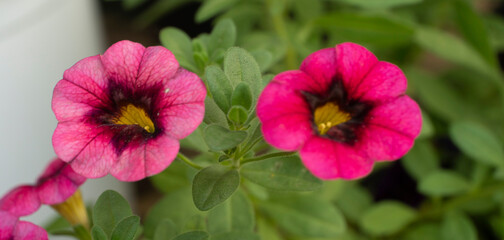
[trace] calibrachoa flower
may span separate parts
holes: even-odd
[[[337,178],[354,179],[369,174],[375,161],[396,160],[408,152],[421,129],[421,116],[419,107],[413,100],[404,94],[407,86],[406,77],[398,67],[393,64],[378,60],[370,51],[359,45],[352,43],[342,43],[333,48],[323,49],[313,53],[304,60],[299,70],[283,72],[275,77],[262,93],[258,101],[257,114],[262,123],[262,130],[266,141],[279,149],[290,151],[299,150],[304,165],[316,176],[323,179],[333,179]]]
[[[63,161],[68,162],[77,173],[89,178],[96,178],[104,176],[108,173],[123,181],[135,181],[160,172],[172,162],[179,150],[179,140],[185,137],[195,130],[203,119],[206,88],[197,75],[180,68],[173,54],[165,48],[160,46],[144,48],[141,44],[128,41],[120,41],[109,48],[104,54],[83,59],[64,72],[63,78],[56,86],[53,93],[52,108],[59,122],[53,136],[53,145],[56,153]]]
[[[25,185],[17,187],[12,190],[0,199],[0,211],[7,212],[13,216],[17,217],[29,215],[37,211],[41,204],[45,204],[50,205],[69,221],[72,225],[81,224],[87,227],[88,223],[87,214],[83,205],[81,195],[78,187],[86,181],[86,178],[74,172],[70,166],[59,159],[55,159],[50,163],[34,185]]]
[[[29,222],[24,221],[20,221],[18,217],[14,215],[9,212],[0,210],[0,240],[47,240],[48,236],[46,231],[43,228]]]

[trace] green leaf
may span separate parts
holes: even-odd
[[[45,224],[44,229],[50,234],[54,234],[62,232],[66,232],[71,231],[72,226],[71,225],[66,219],[58,215],[58,216],[55,217],[51,219],[51,220],[49,223]]]
[[[442,31],[433,28],[421,27],[422,28],[417,28],[415,36],[415,41],[422,47],[445,59],[469,68],[476,70],[489,76],[495,76],[495,72],[490,68],[480,55],[463,41]]]
[[[227,121],[226,116],[222,111],[212,99],[208,97],[206,97],[205,102],[205,113],[203,121],[207,124],[215,124],[219,125],[223,127],[227,127],[228,125]]]
[[[246,231],[252,231],[254,227],[254,214],[252,206],[249,200],[246,196],[242,191],[237,191],[232,197],[228,199],[223,203],[212,209],[208,213],[208,230],[211,235],[215,234],[233,231],[233,230]]]
[[[241,106],[232,106],[227,115],[228,119],[234,123],[239,126],[246,122],[248,115],[247,110]]]
[[[91,232],[92,238],[94,240],[108,240],[108,236],[107,235],[101,227],[97,225],[94,225],[92,228]]]
[[[432,137],[435,133],[434,127],[431,119],[428,114],[424,111],[421,111],[422,117],[422,128],[418,138],[421,139]]]
[[[371,45],[388,46],[395,46],[402,44],[409,43],[414,35],[414,30],[410,26],[406,25],[401,22],[381,16],[372,16],[354,13],[346,13],[338,12],[327,15],[318,18],[315,22],[315,24],[320,27],[328,30],[337,35],[338,40],[363,43]]]
[[[364,188],[359,185],[355,184],[349,185],[348,183],[343,190],[344,194],[341,194],[339,200],[338,198],[336,202],[337,204],[348,219],[356,223],[359,222],[365,211],[371,206],[372,202],[372,197],[368,191]]]
[[[170,239],[174,238],[177,234],[177,227],[173,221],[169,219],[164,219],[156,226],[156,230],[155,231],[153,240],[163,240]]]
[[[261,240],[259,236],[256,234],[250,231],[232,231],[230,232],[222,233],[214,235],[211,236],[210,240]]]
[[[112,190],[107,190],[101,194],[96,203],[93,209],[93,221],[94,225],[101,227],[104,232],[110,237],[115,226],[123,219],[132,215],[132,212],[128,203],[120,194]]]
[[[452,90],[453,87],[448,85],[446,81],[416,69],[409,69],[405,72],[413,86],[418,92],[424,105],[432,112],[446,120],[452,121],[467,118],[467,109],[461,96],[457,95],[455,91]]]
[[[244,131],[231,131],[224,127],[217,125],[213,124],[206,127],[204,131],[204,137],[205,141],[211,150],[220,151],[230,149],[236,146],[245,140],[248,134]]]
[[[275,190],[290,191],[312,191],[322,187],[322,181],[315,177],[306,169],[297,156],[290,156],[288,157],[279,157],[268,159],[261,161],[244,164],[240,171],[241,175],[251,181],[264,187]]]
[[[179,29],[172,27],[168,27],[160,30],[160,38],[161,44],[172,52],[181,66],[189,70],[194,71],[197,69],[193,58],[193,49],[190,37],[184,32]]]
[[[151,208],[145,219],[144,225],[145,225],[144,233],[145,237],[152,239],[154,236],[156,228],[160,222],[167,218],[168,218],[174,222],[177,228],[177,231],[181,231],[182,228],[185,224],[188,221],[195,215],[201,213],[197,210],[192,201],[190,188],[182,188],[164,196],[164,197]]]
[[[228,199],[236,190],[239,185],[240,179],[239,173],[236,169],[232,169],[219,165],[215,165],[206,168],[197,173],[193,181],[192,193],[195,206],[202,211],[206,211],[214,207]]]
[[[209,90],[215,102],[223,112],[227,113],[230,107],[230,100],[232,95],[233,89],[231,85],[230,81],[224,73],[218,66],[213,65],[209,66],[205,69],[205,75]]]
[[[240,82],[235,88],[231,96],[231,105],[234,106],[241,106],[247,110],[251,108],[253,100],[253,97],[250,89],[247,83],[243,82]]]
[[[424,0],[333,0],[331,1],[341,2],[359,7],[363,8],[372,9],[381,9],[397,7],[421,3]]]
[[[179,189],[183,187],[191,185],[190,172],[195,171],[188,167],[182,162],[178,160],[174,160],[169,167],[162,172],[149,178],[155,187],[159,190],[165,193],[169,193],[174,190]]]
[[[407,172],[414,178],[419,181],[425,177],[439,169],[439,157],[434,147],[427,141],[417,140],[412,149],[408,153],[401,161]]]
[[[282,240],[282,238],[279,232],[276,228],[275,224],[273,224],[265,219],[261,217],[257,217],[257,231],[261,239],[266,240],[264,239],[271,240]]]
[[[431,196],[445,196],[456,195],[463,192],[467,191],[469,187],[469,182],[461,176],[455,172],[450,171],[446,170],[438,170],[428,175],[419,182],[418,190],[422,193]]]
[[[111,239],[112,240],[133,240],[140,224],[140,217],[136,216],[129,216],[120,221],[116,226],[112,232]]]
[[[504,48],[504,19],[501,17],[493,15],[486,15],[488,16],[484,16],[484,23],[486,27],[489,34],[490,41],[493,47],[494,48],[498,51],[502,51]]]
[[[234,45],[236,40],[236,27],[231,19],[224,19],[219,21],[210,34],[210,38],[208,44],[208,48],[210,53],[214,53],[217,49],[221,49],[226,50]]]
[[[450,136],[459,149],[472,158],[485,164],[489,164],[493,166],[504,167],[504,153],[502,148],[503,144],[499,140],[493,133],[493,132],[483,126],[476,123],[468,122],[454,122],[450,128]]]
[[[346,227],[345,219],[336,207],[329,202],[318,198],[316,196],[288,195],[288,196],[272,198],[270,202],[264,202],[261,206],[271,218],[275,220],[280,227],[292,234],[304,237],[308,237],[335,238],[345,231]]]
[[[269,51],[261,49],[259,49],[250,52],[258,64],[260,68],[261,72],[264,72],[270,68],[273,63],[273,56]]]
[[[187,232],[180,235],[174,238],[173,240],[207,240],[209,237],[208,233],[207,233],[203,231],[190,231],[192,232]]]
[[[390,235],[396,233],[402,229],[414,220],[416,216],[416,212],[411,208],[399,202],[391,201],[384,201],[376,204],[365,212],[361,219],[360,225],[366,232],[373,236],[377,236]]]
[[[131,10],[141,5],[147,1],[145,0],[123,0],[122,3],[122,5],[125,9],[130,10]]]
[[[471,6],[470,3],[465,0],[455,0],[451,1],[454,5],[455,13],[455,18],[461,32],[474,49],[476,49],[479,53],[486,61],[489,64],[493,67],[497,67],[497,61],[495,51],[492,47],[490,43],[489,37],[486,29],[482,20],[475,11],[474,7]]]
[[[241,81],[247,83],[251,90],[254,99],[257,99],[261,91],[261,81],[262,81],[260,69],[253,56],[249,54],[246,50],[236,47],[231,47],[227,52],[224,61],[224,71],[225,73],[231,81],[232,85],[236,87]]]
[[[203,2],[201,6],[196,13],[195,18],[196,22],[200,23],[209,19],[221,12],[233,6],[239,0],[207,0]]]
[[[441,240],[441,232],[439,224],[433,223],[423,223],[425,224],[418,225],[412,228],[408,231],[405,233],[404,240]]]
[[[478,240],[477,233],[475,227],[469,218],[463,214],[458,212],[450,212],[444,216],[441,227],[442,236],[444,240],[450,240],[454,239],[461,240]]]

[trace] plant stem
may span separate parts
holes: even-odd
[[[244,159],[241,163],[242,165],[247,163],[264,160],[269,158],[285,156],[290,156],[296,154],[296,152],[279,152],[275,153],[267,154],[252,158],[246,159]]]
[[[202,169],[203,169],[203,167],[195,163],[182,154],[178,152],[177,157],[180,159],[190,166],[194,168],[199,170]]]
[[[244,148],[240,153],[235,156],[236,159],[238,159],[240,158],[253,148],[257,143],[263,140],[263,136],[261,134],[261,136],[254,141],[255,142],[250,143],[244,147]]]
[[[272,20],[274,29],[277,34],[283,41],[287,47],[286,58],[285,58],[287,69],[297,69],[297,55],[295,50],[294,50],[292,42],[287,30],[284,18],[284,15],[286,3],[285,0],[282,1],[283,7],[282,11],[275,11],[275,5],[274,0],[266,0],[266,4],[268,8],[268,11]]]

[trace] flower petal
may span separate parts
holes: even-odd
[[[304,141],[305,141],[314,133],[311,124],[311,112],[306,102],[296,90],[292,90],[288,85],[281,84],[277,82],[272,82],[265,88],[259,98],[257,108],[257,115],[262,124],[262,130],[265,140],[270,144],[280,149],[290,151],[299,149]]]
[[[9,240],[13,238],[13,232],[17,222],[18,222],[18,218],[10,213],[9,212],[0,210],[0,240]]]
[[[325,93],[327,89],[331,84],[336,76],[337,64],[337,57],[336,53],[335,48],[325,48],[317,51],[311,54],[306,58],[303,61],[299,69],[304,72],[317,82],[321,87],[317,93]]]
[[[359,151],[352,146],[341,143],[325,138],[314,136],[306,142],[300,152],[301,159],[305,166],[309,169],[311,173],[320,178],[328,180],[332,179],[341,178],[349,180],[363,177],[367,175],[371,172],[373,165],[373,161],[367,157],[365,152]]]
[[[16,240],[48,240],[48,235],[45,229],[32,223],[24,221],[19,221],[16,225],[16,226],[13,232],[13,239]]]
[[[407,79],[403,72],[396,65],[386,62],[378,62],[366,76],[358,86],[352,93],[352,96],[361,101],[374,101],[383,102],[401,95],[405,93],[407,86]]]
[[[283,72],[274,77],[272,81],[273,82],[279,83],[293,90],[298,91],[303,91],[315,94],[325,94],[329,85],[325,85],[321,82],[317,81],[317,79],[313,78],[305,73],[301,71],[295,70]]]
[[[81,184],[85,182],[86,178],[74,172],[72,168],[66,163],[59,159],[54,159],[46,169],[37,182],[37,185],[36,189],[40,200],[43,204],[47,204],[52,205],[61,203],[74,194]]]
[[[0,211],[6,211],[17,217],[30,215],[35,212],[39,208],[41,204],[37,194],[34,187],[25,185],[26,186],[19,186],[12,190],[3,197],[0,201]]]
[[[145,47],[138,43],[133,42],[125,40],[116,43],[109,47],[106,51],[101,57],[102,61],[110,80],[113,80],[117,84],[126,86],[130,89],[136,89],[136,82],[139,72],[140,63],[142,60],[143,55],[145,51]]]
[[[84,114],[95,108],[99,108],[110,105],[110,100],[105,90],[107,85],[107,80],[106,73],[99,56],[93,56],[81,60],[69,69],[65,71],[63,79],[58,82],[53,92],[52,107],[58,121],[67,121],[82,118]]]
[[[166,81],[172,78],[176,74],[179,64],[172,53],[164,47],[159,46],[155,46],[146,48],[139,66],[139,71],[138,78],[136,81],[136,88],[146,88],[150,86],[155,83],[162,81]]]
[[[343,43],[336,46],[336,64],[337,71],[336,75],[341,78],[348,93],[350,97],[354,96],[353,94],[359,86],[361,82],[374,66],[378,63],[378,59],[368,50],[362,46],[354,43]]]
[[[281,117],[295,115],[302,115],[311,116],[311,112],[309,107],[300,92],[291,89],[289,86],[275,82],[272,82],[265,87],[258,100],[257,109],[257,114],[259,119],[263,122],[276,118]]]
[[[206,88],[204,84],[196,74],[190,72],[180,68],[173,78],[165,82],[165,89],[157,101],[155,109],[156,117],[164,130],[168,135],[176,139],[181,139],[187,136],[195,130],[202,121],[204,116],[204,102],[206,95]]]
[[[375,160],[395,160],[406,154],[412,146],[415,139],[420,132],[422,123],[420,109],[414,100],[405,95],[393,101],[375,108],[370,112],[366,120],[366,124],[359,133],[360,141],[359,145],[362,150],[367,152],[370,157]]]
[[[179,150],[179,142],[176,140],[166,135],[162,135],[146,141],[146,143],[135,146],[128,146],[119,157],[118,162],[111,169],[110,173],[120,181],[136,181],[163,171],[175,158]]]
[[[105,176],[108,172],[109,167],[117,160],[117,155],[113,146],[112,141],[113,136],[111,131],[105,127],[101,127],[83,122],[59,122],[52,138],[53,145],[56,155],[61,159],[71,165],[74,171],[83,176],[89,178],[97,178]]]

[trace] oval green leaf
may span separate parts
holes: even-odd
[[[447,196],[456,195],[461,193],[467,191],[469,187],[469,182],[461,176],[455,172],[450,171],[446,170],[438,170],[428,175],[420,181],[418,189],[422,193],[431,196],[436,196],[438,197],[443,196]]]
[[[192,193],[195,206],[202,211],[206,211],[214,207],[223,202],[227,199],[235,192],[239,185],[240,179],[239,173],[236,169],[232,169],[219,165],[215,165],[206,168],[197,173],[193,181]]]
[[[241,175],[251,181],[264,187],[275,190],[290,191],[311,191],[316,190],[322,187],[322,181],[315,177],[306,169],[297,156],[291,156],[287,157],[280,157],[268,159],[261,161],[245,164],[240,170]]]
[[[365,212],[361,219],[360,224],[363,229],[371,235],[376,236],[381,236],[390,235],[396,233],[402,229],[414,220],[416,216],[416,212],[411,208],[399,202],[391,201],[384,201],[376,204]]]
[[[134,239],[140,224],[140,217],[136,216],[129,216],[120,221],[114,229],[111,236],[111,240],[132,240]]]
[[[221,151],[233,148],[245,140],[247,136],[247,132],[243,131],[231,131],[226,128],[219,125],[214,124],[207,126],[204,131],[204,137],[205,141],[211,150],[217,151]]]
[[[128,202],[118,193],[112,190],[107,190],[101,194],[96,203],[93,209],[93,223],[101,228],[107,235],[107,236],[111,236],[113,230],[120,221],[127,217],[131,216],[132,212]]]
[[[502,148],[503,144],[499,140],[490,130],[479,124],[470,122],[456,122],[450,126],[450,136],[458,148],[473,159],[493,166],[504,167],[504,153]]]

